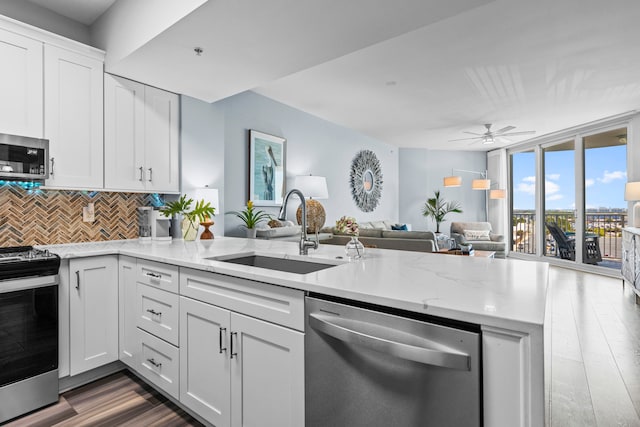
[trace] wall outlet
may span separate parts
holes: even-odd
[[[94,222],[95,220],[95,216],[94,203],[88,203],[87,207],[83,207],[83,212],[82,210],[83,218],[83,222]]]

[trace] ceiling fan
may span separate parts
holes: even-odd
[[[507,126],[496,131],[491,131],[492,124],[483,124],[486,128],[486,132],[482,133],[483,134],[465,131],[464,133],[474,135],[473,137],[449,140],[450,142],[454,141],[471,140],[478,140],[471,143],[481,142],[484,144],[492,144],[496,142],[511,142],[510,140],[504,137],[511,136],[533,134],[536,132],[532,130],[528,131],[510,132],[511,130],[515,129],[515,126]]]

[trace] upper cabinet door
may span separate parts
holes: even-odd
[[[119,77],[105,74],[104,79],[105,93],[104,129],[105,147],[105,188],[110,189],[144,191],[147,171],[145,167],[144,151],[145,113],[144,96],[145,88],[143,84]]]
[[[95,189],[103,188],[103,62],[77,53],[45,44],[44,58],[45,118],[44,135],[50,142],[50,178],[46,182],[47,186],[56,188]]]
[[[146,187],[148,191],[161,192],[179,192],[179,96],[175,94],[147,86],[145,90],[145,131]]]
[[[42,77],[43,67],[42,57],[43,43],[11,32],[0,29],[0,101],[0,132],[39,138],[43,138],[43,81]]]

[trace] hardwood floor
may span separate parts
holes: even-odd
[[[551,266],[550,272],[551,322],[551,345],[545,349],[551,368],[550,406],[549,423],[553,427],[581,426],[640,426],[640,306],[635,304],[633,291],[626,285],[623,289],[621,280]]]
[[[550,382],[548,401],[550,409],[547,415],[548,425],[554,427],[573,427],[640,426],[640,307],[634,303],[634,295],[627,285],[623,288],[621,280],[557,267],[550,267],[550,335],[545,350],[549,368],[546,381]],[[121,372],[61,395],[59,403],[14,421],[8,426],[201,426],[201,424],[128,372]]]
[[[17,427],[77,427],[84,426],[101,427],[124,426],[155,426],[172,427],[203,426],[201,424],[129,372],[122,371],[102,379],[62,394],[58,403],[11,422],[6,426]]]

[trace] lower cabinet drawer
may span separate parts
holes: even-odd
[[[138,328],[137,330],[140,343],[140,355],[137,368],[138,373],[155,385],[166,392],[174,398],[179,399],[179,349],[172,345]]]
[[[179,345],[178,337],[179,329],[179,296],[163,290],[139,283],[137,283],[137,306],[136,326],[176,346]]]

